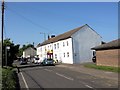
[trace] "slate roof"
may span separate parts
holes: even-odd
[[[40,43],[35,47],[40,47],[41,45],[41,43]]]
[[[120,49],[120,38],[116,40],[114,40],[105,44],[100,45],[92,48],[92,49],[96,50],[100,50],[113,49]]]
[[[29,47],[24,50],[25,51],[31,48],[34,50],[35,50],[37,49],[33,47]]]
[[[51,43],[62,40],[72,37],[70,36],[72,35],[76,32],[80,30],[80,29],[86,25],[88,24],[86,24],[82,26],[69,31],[59,35],[55,37],[51,38],[48,40],[47,40],[40,44],[40,42],[37,46],[37,47],[45,45]]]
[[[62,40],[69,38],[76,32],[80,30],[81,30],[81,28],[85,27],[83,26],[88,26],[89,27],[95,32],[89,25],[86,24],[82,26],[69,31],[59,35],[55,37],[51,38],[48,40],[47,40],[40,44],[40,43],[36,46],[38,47],[51,43]],[[98,35],[99,35],[99,34],[98,33]]]

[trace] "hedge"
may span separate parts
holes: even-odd
[[[2,70],[2,90],[12,90],[10,89],[14,90],[18,90],[19,89],[18,84],[18,79],[17,74],[15,70],[12,70],[14,69],[10,67],[6,69],[4,67]]]

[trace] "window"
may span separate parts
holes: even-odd
[[[57,43],[57,48],[59,48],[59,43]]]
[[[47,51],[46,46],[45,49],[44,47],[45,51]]]
[[[42,54],[40,54],[40,57],[42,57]]]
[[[96,56],[96,52],[94,50],[93,52],[93,56]]]
[[[54,44],[54,48],[56,49],[56,44]]]
[[[67,42],[67,47],[69,44],[67,40]]]
[[[65,45],[63,41],[63,43],[63,48]]]
[[[42,51],[42,48],[39,50]]]
[[[57,54],[55,54],[55,59],[57,59]]]
[[[67,52],[67,57],[69,57],[69,52]]]
[[[65,54],[64,52],[64,56],[65,58]]]

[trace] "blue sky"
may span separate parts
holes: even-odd
[[[118,38],[118,3],[116,2],[70,2],[24,2],[6,2],[5,5],[5,22],[4,37],[7,38],[11,38],[15,44],[21,44],[21,45],[30,43],[34,42],[35,44],[36,45],[44,40],[44,35],[42,34],[40,34],[40,32],[48,34],[53,34],[58,35],[83,25],[86,24],[87,24],[91,27],[99,34],[102,36],[103,41],[108,42]],[[46,38],[47,40],[47,35]]]

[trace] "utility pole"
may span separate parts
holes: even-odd
[[[50,33],[48,33],[40,32],[40,34],[44,34],[44,42],[46,40],[46,36],[47,34],[50,39],[50,35],[49,37]]]
[[[1,48],[2,51],[2,55],[1,53],[2,57],[2,68],[3,66],[3,36],[4,24],[4,0],[2,0],[2,24],[1,37],[1,44],[2,42],[1,46],[2,50]]]
[[[40,32],[40,34],[44,34],[44,42],[46,39],[46,33]]]

